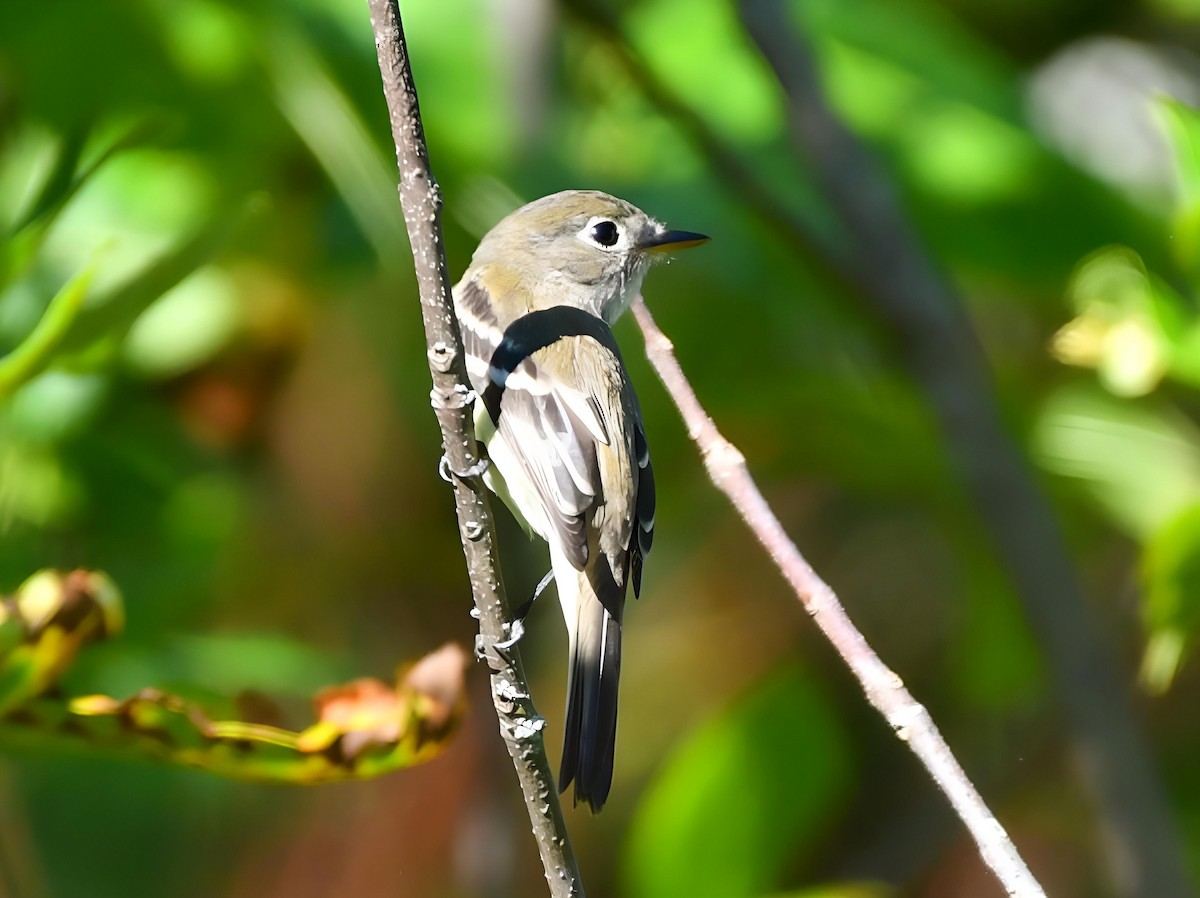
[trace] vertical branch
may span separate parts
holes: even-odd
[[[947,444],[1043,649],[1067,717],[1085,781],[1103,815],[1102,834],[1109,847],[1106,856],[1121,893],[1139,898],[1180,898],[1193,894],[1166,798],[1131,705],[1115,654],[1102,636],[1086,601],[1049,503],[1038,489],[1027,464],[1002,424],[985,360],[962,303],[917,240],[886,179],[865,148],[831,111],[823,94],[810,47],[790,21],[783,0],[739,0],[741,19],[786,93],[793,142],[851,237],[843,265],[860,285],[860,299],[900,337],[907,363],[938,418]]]
[[[1045,898],[1045,893],[1027,868],[1001,824],[994,817],[958,763],[926,709],[906,690],[902,680],[882,662],[849,618],[833,590],[812,570],[774,515],[750,475],[742,454],[720,433],[699,402],[673,352],[672,344],[658,327],[640,296],[631,307],[645,338],[648,357],[680,411],[692,439],[697,443],[712,481],[728,498],[788,581],[804,607],[861,684],[868,699],[922,763],[973,836],[985,862],[1012,897]]]
[[[400,174],[399,192],[414,258],[433,384],[431,398],[442,432],[446,467],[453,482],[459,529],[480,628],[480,646],[491,669],[491,688],[501,733],[517,772],[550,889],[553,898],[582,898],[584,892],[543,743],[544,721],[533,706],[517,647],[499,648],[509,633],[510,611],[496,562],[494,529],[476,447],[472,417],[473,395],[467,380],[461,337],[454,310],[441,229],[441,196],[431,169],[397,0],[368,0]]]

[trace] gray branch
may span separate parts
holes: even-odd
[[[1037,487],[1027,463],[1002,424],[985,358],[960,300],[918,242],[885,177],[861,143],[828,108],[810,50],[779,0],[740,0],[741,18],[786,93],[793,141],[849,235],[848,251],[839,255],[845,276],[859,284],[860,299],[900,337],[907,364],[931,403],[957,466],[1042,646],[1070,725],[1077,758],[1089,789],[1102,812],[1107,859],[1120,893],[1138,898],[1182,898],[1193,894],[1169,808],[1113,650],[1101,635],[1085,599],[1051,507]]]
[[[517,772],[551,894],[555,898],[582,898],[584,892],[543,743],[544,720],[534,707],[516,646],[499,648],[510,634],[511,613],[497,566],[495,534],[487,495],[478,472],[479,461],[472,419],[473,394],[467,381],[461,337],[454,309],[442,236],[440,191],[432,173],[397,0],[368,0],[385,96],[388,105],[400,176],[399,193],[416,267],[433,389],[430,398],[442,431],[446,466],[452,479],[461,540],[480,628],[480,643],[491,671],[491,688],[500,731]]]
[[[720,433],[699,402],[673,352],[672,344],[657,326],[640,296],[632,309],[645,337],[648,357],[678,407],[692,439],[697,443],[712,481],[728,498],[792,587],[804,607],[861,684],[868,699],[922,763],[973,836],[984,861],[1000,880],[1010,896],[1018,898],[1046,898],[1043,890],[1027,868],[1004,829],[984,803],[939,732],[927,710],[912,697],[900,678],[883,663],[849,618],[833,590],[812,570],[775,516],[751,477],[741,452]]]

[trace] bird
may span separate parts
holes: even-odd
[[[703,234],[669,229],[629,202],[596,190],[566,190],[535,200],[510,213],[482,238],[465,273],[452,291],[464,347],[468,376],[477,398],[474,413],[475,434],[487,462],[482,478],[527,530],[548,543],[552,574],[568,633],[569,669],[559,792],[574,784],[574,802],[598,813],[609,796],[614,766],[623,612],[628,586],[640,596],[643,562],[653,543],[656,501],[654,475],[639,404],[611,328],[638,293],[651,263],[710,239]]]

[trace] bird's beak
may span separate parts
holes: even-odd
[[[647,235],[640,240],[637,248],[642,251],[656,253],[666,253],[698,246],[711,239],[706,235],[698,233],[678,230],[663,230],[656,233]]]

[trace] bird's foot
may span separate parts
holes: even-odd
[[[524,621],[536,600],[553,580],[553,569],[541,579],[530,598],[515,609],[511,620],[503,624],[503,638],[489,643],[482,633],[476,634],[475,639],[474,652],[477,659],[488,663],[495,669],[492,659],[497,657],[507,664],[512,664],[512,659],[509,650],[517,645],[525,633]],[[472,609],[472,616],[478,618],[479,614],[476,609]]]
[[[510,665],[514,662],[509,650],[516,646],[525,633],[524,623],[517,619],[503,625],[504,638],[490,642],[482,633],[476,634],[474,644],[474,653],[477,660],[486,662],[495,670],[501,669],[493,662],[497,657],[505,665]]]
[[[438,469],[440,477],[448,483],[453,483],[455,479],[469,481],[481,477],[487,469],[490,463],[488,457],[480,457],[477,462],[464,470],[457,470],[452,467],[447,455],[443,454],[439,462]]]
[[[497,650],[503,652],[511,648],[517,644],[523,636],[525,632],[525,628],[522,619],[518,618],[502,625],[508,638],[496,642],[494,645]]]

